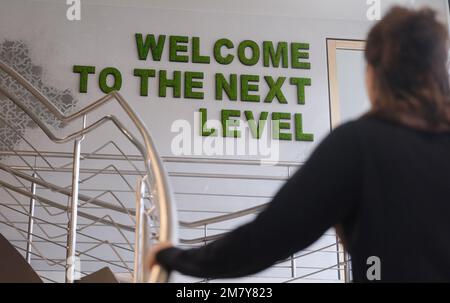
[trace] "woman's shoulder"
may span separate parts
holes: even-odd
[[[382,141],[388,137],[390,137],[398,131],[398,126],[388,121],[374,117],[368,116],[363,116],[356,119],[345,122],[334,129],[329,135],[328,139],[335,144],[345,144],[348,149],[353,148],[358,148],[358,146],[366,146],[374,141]]]
[[[374,134],[378,134],[383,133],[383,130],[392,130],[392,128],[398,128],[398,125],[389,121],[376,117],[364,115],[356,119],[348,121],[342,124],[333,131],[343,135],[357,135]]]

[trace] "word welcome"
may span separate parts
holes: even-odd
[[[136,33],[135,36],[137,47],[139,60],[147,60],[150,52],[153,61],[160,61],[164,50],[168,48],[168,54],[169,62],[175,62],[211,64],[211,56],[219,64],[226,65],[231,64],[236,58],[244,65],[249,66],[253,66],[262,61],[264,67],[276,67],[306,69],[310,69],[310,63],[302,61],[309,58],[309,44],[294,42],[290,43],[286,42],[278,42],[276,47],[272,41],[263,41],[261,45],[252,40],[245,40],[241,42],[236,46],[234,42],[226,38],[222,38],[215,41],[212,48],[208,53],[212,52],[212,56],[204,53],[201,49],[200,37],[176,36],[172,36],[160,35],[156,37],[152,34],[146,35],[145,40],[141,33]]]

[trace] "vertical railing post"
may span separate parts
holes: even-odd
[[[29,211],[28,224],[27,237],[26,252],[26,259],[29,264],[31,264],[31,254],[33,235],[34,215],[35,204],[35,200],[33,196],[32,199],[31,197],[30,200]],[[36,185],[33,181],[31,184],[31,192],[34,197],[35,193],[36,195]],[[36,178],[36,176],[35,172],[31,175]]]
[[[203,245],[206,246],[207,244],[207,239],[208,229],[208,225],[206,224],[204,224],[203,228],[204,238]],[[206,278],[204,279],[203,280],[204,283],[208,283],[210,279]]]
[[[204,224],[203,233],[204,231],[204,245],[208,244],[207,243],[207,237],[208,229],[207,224]]]
[[[290,257],[291,269],[291,277],[294,278],[295,278],[297,274],[296,271],[297,267],[296,269],[296,260],[295,255],[293,255]]]
[[[352,281],[351,269],[351,265],[349,256],[348,252],[344,249],[344,261],[345,266],[344,271],[345,269],[345,274],[344,279],[345,283],[348,283]]]
[[[66,265],[66,283],[71,283],[75,282],[76,266],[78,263],[76,259],[76,242],[77,230],[78,208],[79,180],[80,167],[81,155],[81,142],[84,138],[84,135],[80,138],[75,139],[74,144],[73,158],[72,179],[72,191],[71,198],[69,219],[68,226],[67,246]],[[83,118],[83,130],[86,125],[86,114]]]
[[[346,251],[344,246],[337,235],[336,236],[336,248],[337,252],[338,272],[338,279],[343,281],[346,283],[350,282],[350,275],[349,270],[350,272],[349,265],[348,254]]]
[[[290,259],[291,267],[291,277],[294,278],[297,276],[297,272],[296,261],[295,255],[291,255]],[[289,166],[287,166],[287,174],[288,180],[291,176],[291,167]]]
[[[144,260],[145,256],[144,253],[145,243],[145,228],[146,230],[145,221],[145,207],[144,203],[145,189],[146,180],[147,176],[138,179],[138,184],[136,194],[136,198],[135,219],[136,223],[135,228],[135,240],[134,263],[134,268],[133,283],[141,283],[145,282],[145,264]]]

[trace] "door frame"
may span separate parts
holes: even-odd
[[[327,48],[327,57],[328,79],[329,98],[330,112],[330,121],[331,129],[335,128],[341,123],[340,110],[339,85],[338,79],[336,55],[338,50],[346,50],[365,51],[366,41],[362,40],[340,39],[326,38]]]

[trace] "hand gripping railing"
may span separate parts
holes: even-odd
[[[13,102],[35,122],[50,140],[56,143],[63,143],[80,138],[109,121],[113,123],[134,146],[138,149],[144,160],[146,171],[145,177],[140,180],[136,192],[136,220],[135,265],[134,282],[165,282],[168,278],[167,272],[158,266],[153,267],[152,272],[147,272],[144,260],[148,246],[146,236],[148,236],[146,232],[147,228],[146,224],[147,220],[142,218],[151,211],[145,211],[143,195],[146,186],[150,197],[155,203],[157,209],[159,230],[158,238],[159,242],[177,242],[176,236],[177,226],[176,211],[171,192],[168,185],[167,176],[148,131],[145,125],[126,100],[117,92],[112,92],[97,100],[79,111],[66,116],[38,90],[27,80],[6,64],[0,60],[0,69],[15,80],[25,88],[57,118],[63,122],[67,123],[84,116],[111,100],[116,100],[132,121],[142,137],[143,144],[113,115],[107,115],[75,132],[63,137],[56,136],[35,113],[28,108],[21,100],[0,87],[0,92]],[[77,193],[72,195],[74,199],[78,194]]]

